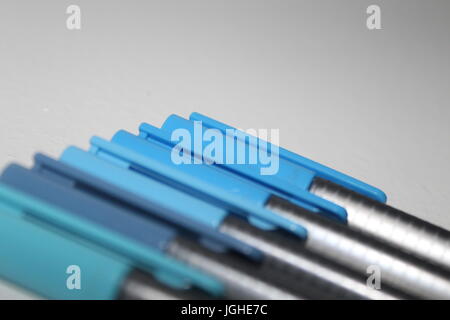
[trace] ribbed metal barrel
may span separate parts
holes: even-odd
[[[311,192],[323,198],[333,202],[345,208],[348,214],[348,226],[353,229],[360,231],[405,251],[435,264],[440,265],[450,270],[450,231],[446,230],[382,203],[366,197],[332,182],[321,178],[316,178],[313,183],[310,189]]]
[[[282,234],[279,230],[273,231],[265,231],[257,228],[237,217],[229,215],[221,225],[220,231],[230,236],[257,248],[266,254],[269,262],[265,263],[268,268],[278,265],[275,269],[281,270],[292,279],[291,284],[301,290],[303,295],[309,299],[402,299],[408,297],[385,287],[380,290],[367,286],[366,277],[351,271],[318,255],[308,251],[305,247],[304,242],[287,234]]]
[[[171,288],[163,284],[149,274],[136,269],[131,272],[126,278],[119,294],[118,299],[125,300],[181,300],[185,299],[196,300],[201,300],[210,299],[211,297],[205,293],[193,288],[179,289]]]
[[[170,244],[167,250],[168,254],[208,274],[216,277],[225,284],[225,297],[232,299],[252,299],[275,300],[284,300],[303,299],[303,297],[284,286],[285,278],[272,270],[263,269],[259,264],[248,261],[242,257],[237,255],[224,254],[213,252],[188,239],[175,238]]]
[[[434,299],[450,299],[450,273],[443,269],[396,249],[359,232],[354,231],[344,225],[315,213],[310,212],[293,204],[287,200],[272,196],[267,203],[267,207],[283,216],[304,226],[308,231],[308,236],[305,244],[306,248],[331,260],[362,274],[367,274],[369,268],[379,269],[381,273],[381,283],[402,291],[417,298]]]

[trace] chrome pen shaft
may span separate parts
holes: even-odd
[[[120,290],[118,299],[123,300],[183,300],[187,299],[192,300],[200,300],[211,299],[212,297],[198,289],[192,288],[172,288],[162,283],[150,274],[136,269],[128,274]]]
[[[173,257],[206,273],[215,277],[222,282],[225,288],[225,297],[232,299],[251,299],[274,300],[295,300],[304,298],[297,292],[291,288],[287,288],[284,284],[285,278],[274,270],[268,271],[260,266],[257,262],[250,261],[240,256],[224,253],[217,253],[207,249],[188,239],[181,238],[177,238],[168,245],[167,253]]]
[[[450,299],[450,273],[444,269],[426,262],[364,234],[350,229],[345,225],[304,209],[282,198],[272,196],[267,203],[267,208],[304,226],[308,231],[308,236],[305,245],[307,249],[362,274],[367,275],[369,268],[379,268],[381,276],[381,283],[397,289],[407,294],[418,298],[433,299]]]
[[[343,207],[347,210],[348,218],[348,226],[353,229],[369,235],[407,252],[415,255],[430,262],[441,266],[450,270],[450,231],[444,229],[389,206],[385,204],[374,200],[327,180],[319,178],[315,178],[310,188],[311,193],[335,203]]]
[[[282,234],[280,230],[268,231],[257,228],[245,221],[230,214],[221,225],[220,231],[260,250],[267,256],[267,268],[282,269],[286,275],[291,277],[291,284],[301,290],[303,295],[309,299],[373,299],[377,300],[404,299],[409,297],[385,286],[380,290],[367,286],[366,277],[353,272],[306,249],[304,242],[286,233]]]

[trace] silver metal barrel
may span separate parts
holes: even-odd
[[[285,287],[282,283],[286,280],[278,274],[262,269],[258,263],[253,263],[240,256],[216,253],[209,250],[188,239],[175,238],[169,245],[167,249],[167,253],[179,260],[184,262],[210,275],[214,276],[224,284],[226,297],[232,299],[252,299],[275,300],[283,300],[304,299],[300,295]]]
[[[183,300],[181,299],[200,300],[211,299],[211,297],[205,293],[197,289],[192,288],[180,289],[171,288],[161,283],[150,274],[136,269],[134,270],[127,276],[121,289],[118,298],[122,300]]]
[[[331,260],[362,274],[368,274],[368,268],[377,269],[381,272],[381,283],[390,286],[415,297],[429,299],[450,299],[450,274],[447,270],[438,267],[394,248],[359,232],[350,229],[346,226],[316,213],[310,212],[284,199],[272,196],[267,203],[267,207],[283,216],[304,226],[308,231],[308,236],[305,244],[306,248]]]
[[[435,264],[440,265],[450,270],[450,231],[446,230],[382,203],[366,197],[332,182],[316,177],[310,189],[312,193],[337,204],[345,208],[348,214],[348,226],[353,229],[360,231],[405,251]]]
[[[304,242],[287,234],[282,234],[279,230],[271,231],[262,230],[235,216],[229,215],[220,226],[220,231],[260,250],[266,254],[269,261],[268,267],[278,264],[277,269],[284,269],[285,275],[290,275],[292,284],[302,290],[301,294],[310,299],[403,299],[409,297],[394,291],[386,286],[380,290],[367,286],[366,277],[351,271],[318,255],[308,251],[305,247]]]

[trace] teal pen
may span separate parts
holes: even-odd
[[[73,234],[67,233],[51,225],[32,219],[23,212],[32,210],[50,211],[63,214],[62,210],[54,208],[5,186],[0,184],[0,277],[10,282],[27,289],[45,298],[52,299],[81,299],[85,300],[124,299],[203,299],[220,297],[223,291],[221,283],[187,266],[159,254],[154,254],[151,266],[137,263],[134,259],[112,252]],[[169,264],[173,266],[170,271]]]

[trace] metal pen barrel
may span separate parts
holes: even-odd
[[[177,238],[169,244],[167,251],[168,254],[183,262],[219,279],[225,285],[225,297],[232,299],[249,299],[272,300],[291,300],[304,299],[299,294],[283,286],[284,278],[280,275],[272,272],[268,272],[255,263],[246,260],[242,257],[237,255],[224,254],[213,252],[205,248],[190,240],[182,238]]]
[[[229,215],[220,226],[220,231],[260,250],[267,256],[266,266],[270,268],[274,265],[284,269],[284,273],[292,277],[292,285],[302,290],[302,294],[309,299],[380,299],[380,300],[409,298],[409,297],[386,287],[379,290],[367,286],[365,277],[350,271],[343,267],[307,250],[302,242],[288,234],[283,234],[278,230],[270,231],[262,230],[235,216]]]
[[[121,289],[119,294],[118,299],[123,300],[183,300],[187,299],[192,300],[200,300],[211,299],[211,296],[208,295],[200,290],[193,288],[183,288],[179,289],[168,287],[153,277],[151,274],[135,269],[127,276]]]
[[[450,299],[450,273],[445,270],[392,247],[371,237],[350,229],[346,226],[316,213],[310,212],[282,198],[272,196],[267,203],[267,207],[283,216],[304,226],[308,231],[308,236],[304,246],[310,250],[357,272],[367,275],[369,267],[378,268],[381,273],[381,283],[397,289],[407,294],[418,298],[431,299]]]
[[[444,229],[439,227],[382,203],[369,198],[325,179],[316,178],[313,182],[310,188],[311,193],[335,203],[343,207],[347,210],[348,218],[348,226],[353,229],[360,231],[389,244],[437,265],[440,265],[450,270],[450,231]]]

